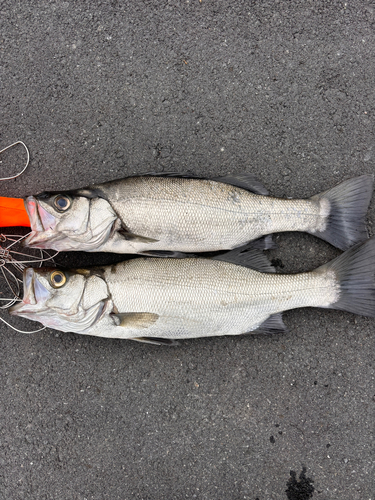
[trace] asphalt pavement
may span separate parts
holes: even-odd
[[[309,197],[355,175],[374,172],[375,4],[369,1],[257,1],[233,0],[93,1],[0,1],[0,149],[17,140],[25,141],[32,153],[28,170],[18,179],[1,183],[1,195],[19,197],[45,190],[71,189],[143,172],[179,171],[209,177],[241,172],[253,172],[276,197]],[[375,320],[337,311],[302,309],[284,313],[287,334],[184,340],[178,348],[166,348],[45,330],[28,336],[0,324],[0,500],[246,499],[251,500],[375,500],[374,440],[375,418],[374,358]],[[339,251],[310,235],[286,233],[274,236],[279,248],[268,253],[280,272],[308,271],[338,255]],[[64,266],[114,262],[119,257],[78,253],[58,256]],[[2,156],[1,177],[17,171],[25,158],[21,149]],[[368,231],[372,235],[375,221],[375,197],[368,212]],[[39,325],[26,320],[12,320],[20,329],[33,330]]]

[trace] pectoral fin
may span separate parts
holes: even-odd
[[[112,318],[113,318],[116,325],[125,328],[146,329],[152,325],[158,320],[159,316],[158,314],[145,312],[131,312],[129,313],[123,313],[111,314]]]
[[[130,241],[141,243],[154,243],[159,241],[159,240],[152,238],[139,235],[137,235],[126,230],[126,228],[121,228],[118,232],[125,240]]]
[[[176,346],[180,343],[176,341],[171,339],[152,337],[135,337],[128,340],[132,340],[144,343],[161,346],[159,345],[168,346]]]
[[[139,252],[140,255],[148,256],[152,257],[169,258],[183,258],[192,257],[192,254],[188,254],[183,252],[173,251],[152,250],[148,250],[148,251]]]

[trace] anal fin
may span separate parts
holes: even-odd
[[[267,334],[284,333],[287,331],[286,325],[284,323],[282,319],[282,313],[275,313],[267,318],[257,329],[248,333],[254,334],[263,333]]]

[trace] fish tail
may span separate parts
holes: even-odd
[[[366,316],[375,317],[375,237],[373,237],[366,242],[354,246],[332,261],[319,268],[317,272],[334,272],[338,283],[338,296],[336,301],[328,306],[329,308],[343,310],[357,314]]]
[[[329,190],[314,196],[310,199],[320,202],[321,212],[325,217],[325,223],[323,228],[312,233],[342,250],[346,250],[356,243],[363,241],[368,237],[365,218],[372,195],[374,178],[370,175],[363,175],[343,182]]]

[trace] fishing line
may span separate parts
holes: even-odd
[[[20,333],[29,334],[31,334],[39,332],[45,329],[47,328],[45,326],[37,330],[31,331],[25,331],[18,329],[17,328],[13,326],[5,320],[0,316],[0,320],[8,326],[14,330]]]
[[[28,236],[27,234],[23,236],[9,235],[0,234],[0,280],[2,277],[13,297],[0,297],[0,309],[7,309],[22,300],[20,297],[23,281],[22,277],[24,269],[31,264],[37,264],[40,268],[43,262],[50,262],[54,263],[54,258],[59,252],[50,255],[46,250],[39,250],[41,256],[35,256],[18,251],[14,247],[18,244],[20,244],[22,240]],[[45,327],[31,331],[23,331],[13,326],[0,316],[1,321],[14,330],[20,333],[36,333],[46,328]],[[9,242],[9,244],[5,247],[2,245]],[[14,254],[18,258],[13,258]],[[9,269],[11,265],[14,269]],[[17,276],[18,273],[21,277]]]
[[[0,154],[13,147],[19,144],[20,144],[25,148],[27,155],[27,160],[25,165],[23,169],[18,173],[16,175],[2,178],[0,178],[0,181],[4,181],[14,179],[18,177],[24,173],[27,168],[29,164],[30,156],[29,151],[26,145],[21,141],[16,141],[16,142],[12,144],[1,150],[0,149]]]
[[[10,297],[0,297],[0,309],[8,309],[16,303],[22,300],[20,297],[23,281],[22,277],[24,269],[31,264],[37,264],[40,268],[43,262],[49,261],[54,264],[54,258],[59,253],[58,251],[51,255],[45,250],[39,250],[40,256],[32,255],[25,253],[19,249],[17,245],[21,245],[22,240],[28,236],[29,233],[25,235],[8,235],[0,234],[0,277],[5,281],[12,296]],[[27,156],[26,163],[20,172],[12,176],[0,178],[0,181],[12,180],[23,174],[29,165],[30,155],[29,150],[23,141],[17,141],[12,144],[0,150],[0,154],[20,144],[25,148]],[[40,332],[46,328],[45,327],[32,331],[23,331],[13,326],[0,316],[0,320],[15,331],[28,334]]]

